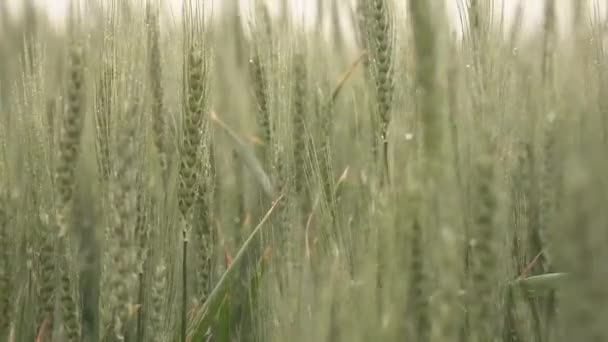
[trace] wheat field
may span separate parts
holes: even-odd
[[[537,30],[522,29],[526,12],[521,2],[508,26],[499,12],[501,1],[456,0],[461,27],[450,26],[444,1],[359,0],[354,7],[331,0],[314,15],[325,19],[327,26],[306,26],[298,16],[271,15],[266,2],[259,0],[244,16],[237,1],[224,1],[222,14],[209,13],[207,1],[185,0],[178,15],[166,12],[162,0],[73,0],[60,31],[50,21],[46,11],[25,0],[22,19],[12,18],[0,0],[0,342],[37,341],[297,342],[332,341],[498,342],[608,341],[608,212],[601,208],[608,198],[608,64],[604,43],[608,26],[600,2],[544,0]],[[569,16],[556,14],[567,3]]]

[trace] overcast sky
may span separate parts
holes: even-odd
[[[505,16],[507,24],[512,20],[517,5],[521,2],[525,7],[525,17],[524,26],[529,28],[539,23],[538,19],[542,16],[543,0],[495,0],[495,6],[499,8],[504,4],[505,10]],[[48,11],[50,17],[57,22],[61,22],[63,16],[66,11],[69,0],[33,0]],[[304,11],[308,17],[312,17],[316,11],[316,6],[317,0],[288,0],[294,5],[295,11]],[[583,0],[555,0],[558,5],[561,19],[566,19],[567,9],[572,1],[585,1]],[[452,20],[457,21],[458,16],[457,3],[467,0],[446,0]],[[174,14],[179,14],[180,10],[181,0],[160,0],[165,2],[167,9],[170,9]],[[606,0],[589,0],[597,3],[600,7],[601,14],[605,12]],[[22,0],[0,0],[8,2],[10,7],[14,9],[18,7]],[[250,4],[255,0],[241,0],[242,8],[247,11]],[[217,5],[230,0],[205,0],[209,3],[211,1]],[[269,3],[277,3],[285,0],[269,0]],[[395,3],[404,4],[407,1],[398,1]],[[568,20],[561,20],[562,24]],[[340,1],[349,1],[347,0],[337,0]],[[307,22],[314,22],[310,20]],[[329,4],[329,0],[326,0]]]

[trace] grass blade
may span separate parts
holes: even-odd
[[[231,342],[231,327],[233,323],[231,318],[232,318],[231,298],[230,295],[226,295],[220,305],[218,316],[218,321],[215,330],[214,335],[215,341],[220,342]]]
[[[366,55],[368,53],[364,51],[358,57],[349,67],[345,73],[340,77],[338,82],[332,94],[330,102],[330,105],[334,103],[339,95],[342,88],[345,83],[350,77],[353,74],[357,67]]]
[[[562,285],[564,280],[568,277],[568,273],[546,273],[548,274],[537,275],[515,280],[512,285],[520,286],[527,290],[535,291],[540,290],[555,289]]]
[[[234,317],[240,321],[239,333],[243,336],[255,336],[256,332],[255,327],[256,314],[255,307],[260,304],[259,298],[260,296],[260,288],[262,283],[262,279],[268,267],[271,256],[271,248],[266,248],[259,260],[256,267],[253,271],[247,283],[238,288],[237,291],[241,290],[244,298],[240,299],[235,308],[235,315]]]
[[[260,184],[267,195],[271,198],[275,198],[275,192],[269,177],[262,167],[262,165],[255,155],[255,154],[230,127],[221,120],[213,110],[210,114],[211,119],[221,127],[235,143],[238,147],[237,152],[254,174],[256,179]]]
[[[219,309],[226,296],[227,290],[237,274],[240,264],[245,260],[244,256],[253,245],[252,243],[259,234],[262,228],[273,212],[277,205],[282,200],[282,195],[277,198],[271,207],[247,239],[243,244],[230,265],[223,274],[209,296],[206,302],[193,313],[191,323],[188,330],[188,336],[187,340],[192,342],[201,341],[211,325],[212,321],[217,315]]]

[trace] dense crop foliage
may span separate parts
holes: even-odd
[[[503,25],[499,1],[458,0],[462,35],[453,33],[443,1],[397,0],[319,1],[316,26],[304,28],[302,16],[287,16],[289,0],[276,16],[263,1],[255,1],[245,16],[237,1],[223,1],[220,12],[211,12],[209,2],[185,0],[180,14],[165,11],[160,0],[73,0],[62,31],[28,0],[21,17],[13,17],[0,0],[0,341],[278,341],[416,341],[425,342],[608,341],[608,247],[608,181],[608,101],[608,56],[605,51],[606,24],[596,2],[545,0],[539,30],[522,31],[523,6],[516,11],[514,25]],[[570,16],[558,16],[557,5],[571,7]]]

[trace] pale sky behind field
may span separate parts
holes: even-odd
[[[510,25],[517,7],[520,2],[524,5],[525,13],[523,22],[525,30],[529,30],[539,24],[542,13],[544,0],[495,0],[495,6],[500,12],[500,8],[504,6],[505,21],[506,25]],[[58,26],[62,26],[64,15],[68,7],[69,0],[33,0],[40,6],[46,9],[49,16]],[[294,7],[293,13],[296,15],[303,12],[307,18],[306,23],[314,25],[314,16],[316,12],[316,8],[317,0],[288,0]],[[566,28],[568,20],[568,10],[572,1],[585,1],[583,0],[556,0],[558,7],[558,17],[561,24]],[[458,3],[466,2],[468,0],[446,0],[448,4],[448,10],[453,23],[457,23],[459,19],[458,10]],[[167,11],[173,15],[179,16],[182,0],[161,0],[165,4]],[[589,0],[590,8],[598,8],[603,18],[606,11],[606,0]],[[22,0],[0,0],[1,1],[7,1],[10,9],[16,12]],[[250,10],[250,4],[256,0],[241,0],[241,8],[246,13]],[[209,3],[213,3],[215,8],[219,7],[223,1],[230,1],[228,0],[205,0]],[[273,4],[277,4],[285,0],[269,0],[268,3]],[[278,6],[271,6],[271,10],[278,11]],[[398,1],[397,4],[405,4],[407,1]],[[213,13],[218,13],[216,8]],[[331,0],[326,0],[328,4]],[[458,28],[458,24],[453,27]],[[347,7],[343,10],[348,11]],[[343,2],[346,0],[337,0]]]

